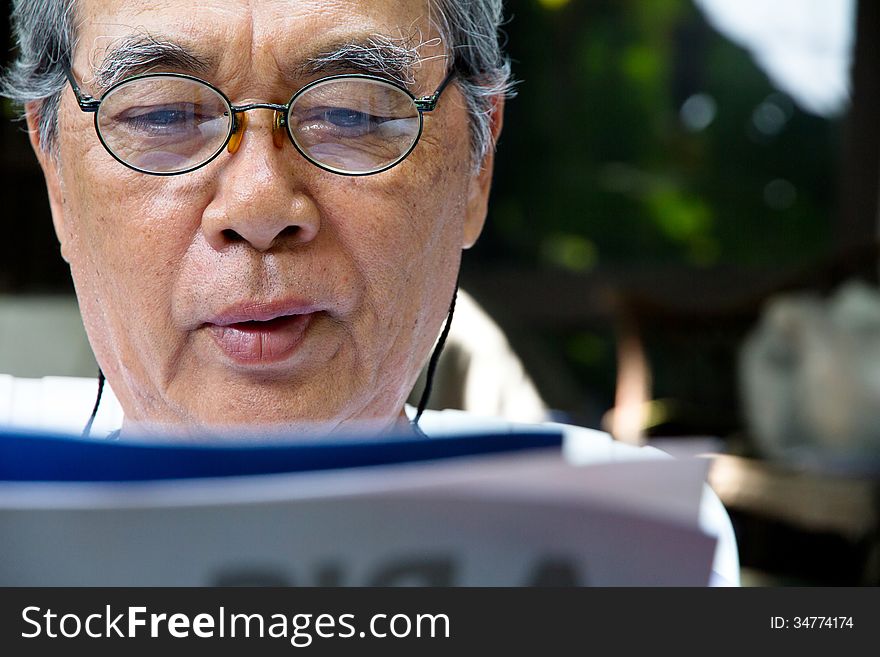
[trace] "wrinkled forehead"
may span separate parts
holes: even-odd
[[[73,64],[85,71],[92,70],[99,84],[115,82],[111,79],[161,68],[221,77],[249,75],[260,78],[274,73],[293,78],[315,72],[342,72],[353,69],[371,73],[369,67],[385,67],[385,73],[412,83],[414,71],[426,62],[443,58],[443,48],[432,25],[429,0],[201,0],[197,4],[175,0],[77,0],[78,38]],[[324,59],[324,69],[309,71]]]

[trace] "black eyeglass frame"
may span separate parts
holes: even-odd
[[[407,88],[395,81],[375,75],[354,73],[326,76],[310,82],[294,93],[286,104],[263,103],[253,103],[235,106],[222,91],[212,84],[200,78],[186,74],[166,72],[146,73],[126,78],[112,85],[97,99],[81,90],[69,66],[65,64],[64,72],[71,86],[81,111],[94,114],[94,128],[100,142],[107,152],[116,160],[128,168],[148,175],[163,176],[181,175],[202,168],[218,157],[227,146],[238,128],[238,114],[255,109],[267,109],[279,112],[280,118],[279,127],[283,127],[292,145],[306,160],[325,171],[346,176],[366,176],[383,172],[395,166],[408,157],[416,147],[424,129],[424,113],[435,109],[442,93],[456,75],[456,68],[450,70],[433,94],[417,97]],[[128,163],[115,154],[105,141],[98,124],[98,114],[102,101],[116,89],[134,81],[148,78],[174,78],[190,80],[202,84],[218,94],[227,106],[232,118],[227,136],[215,152],[203,162],[187,169],[171,172],[157,172],[145,170]],[[409,96],[418,112],[419,128],[411,146],[395,160],[379,169],[362,172],[346,172],[323,164],[308,155],[297,143],[289,128],[289,113],[295,101],[304,93],[315,86],[330,80],[363,79],[382,83],[394,87]]]

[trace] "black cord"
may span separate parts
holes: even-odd
[[[425,435],[417,425],[427,405],[432,388],[434,376],[439,359],[449,333],[454,312],[459,285],[459,281],[457,280],[446,320],[443,330],[433,351],[430,359],[426,377],[425,387],[418,404],[417,412],[411,423],[416,432],[423,436]]]
[[[101,369],[99,367],[98,376],[98,388],[96,400],[90,417],[82,433],[82,438],[89,438],[92,426],[97,414],[102,396],[105,381],[105,377]]]

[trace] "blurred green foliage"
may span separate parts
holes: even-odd
[[[756,265],[798,263],[826,253],[834,211],[839,122],[808,115],[775,90],[748,54],[712,30],[690,0],[509,0],[507,30],[519,95],[508,103],[506,129],[501,139],[489,226],[480,246],[480,257],[531,266],[555,267],[582,272],[604,264],[676,263],[697,268],[721,264]],[[761,132],[754,117],[767,110],[781,116],[775,132]],[[696,113],[689,124],[681,118],[685,103]]]

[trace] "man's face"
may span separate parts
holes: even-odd
[[[451,300],[461,252],[476,240],[484,219],[491,161],[479,176],[472,175],[467,117],[462,95],[454,85],[445,91],[436,110],[426,114],[423,136],[410,157],[386,172],[354,179],[326,172],[305,160],[286,139],[280,148],[272,143],[271,111],[253,110],[240,148],[191,173],[168,177],[147,176],[120,165],[100,145],[89,114],[81,113],[70,90],[64,92],[59,115],[59,162],[41,154],[62,254],[70,264],[87,333],[99,362],[131,422],[192,427],[246,423],[293,424],[312,420],[337,428],[352,420],[372,420],[388,426],[400,417],[402,405],[439,330]],[[424,4],[411,0],[204,0],[198,4],[151,0],[79,0],[81,29],[72,67],[87,93],[102,94],[92,80],[96,66],[122,38],[146,33],[158,41],[178,44],[214,65],[199,75],[223,91],[235,105],[251,102],[285,103],[297,89],[318,76],[299,74],[303,63],[345,42],[362,42],[374,34],[425,40],[412,89],[416,96],[431,94],[446,74],[444,46],[435,44]]]

